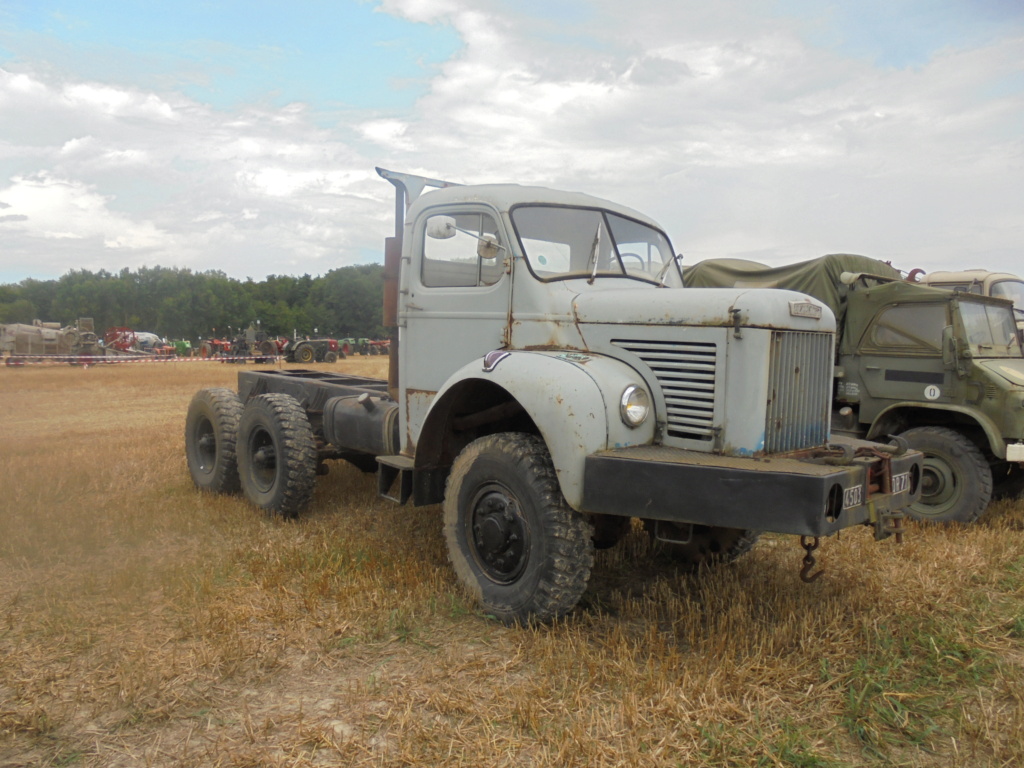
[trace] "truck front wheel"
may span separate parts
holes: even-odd
[[[506,623],[535,621],[547,622],[569,613],[584,593],[594,560],[593,530],[584,516],[570,508],[562,496],[548,450],[540,438],[524,433],[500,433],[476,439],[457,456],[449,476],[444,502],[444,531],[450,558],[459,578],[490,613]]]
[[[313,431],[305,412],[296,399],[286,394],[270,393],[254,397],[245,407],[238,426],[238,470],[243,492],[252,503],[261,508],[288,517],[295,517],[306,507],[312,496],[315,485],[318,458]]]
[[[917,520],[938,523],[956,522],[973,523],[985,510],[991,500],[993,481],[991,469],[979,448],[966,436],[955,430],[943,427],[930,426],[910,429],[902,434],[911,449],[924,453],[920,500],[908,508],[908,513]]]
[[[243,406],[237,394],[228,388],[211,388],[198,391],[190,403],[186,417],[185,436],[187,465],[194,484],[202,490],[220,493],[231,493],[239,491],[239,480],[236,455],[236,437]]]

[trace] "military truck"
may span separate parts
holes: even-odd
[[[973,293],[952,291],[904,281],[900,272],[887,263],[863,256],[836,254],[776,269],[744,260],[719,259],[701,262],[684,269],[684,281],[689,287],[756,286],[798,290],[819,298],[835,311],[838,322],[833,431],[871,440],[895,433],[925,455],[922,496],[909,510],[918,519],[936,522],[973,522],[986,509],[994,492],[1017,495],[1021,486],[1021,468],[1024,461],[1024,360],[1010,302]]]
[[[196,487],[219,492],[241,490],[256,507],[290,517],[305,509],[327,460],[345,460],[377,476],[379,494],[400,503],[442,504],[443,530],[455,573],[490,614],[507,622],[552,620],[570,611],[586,589],[597,546],[613,545],[636,517],[688,566],[712,565],[737,558],[765,531],[802,536],[802,575],[809,580],[817,539],[854,526],[868,526],[879,540],[899,531],[903,509],[919,497],[921,455],[902,446],[831,437],[829,420],[834,332],[834,314],[820,302],[797,293],[767,290],[686,290],[669,238],[655,222],[633,209],[583,194],[507,184],[466,186],[378,169],[395,188],[395,233],[385,241],[384,325],[392,328],[388,380],[309,370],[241,371],[237,390],[201,389],[189,405],[185,428],[186,462]]]
[[[1024,280],[1013,274],[1002,272],[992,272],[981,268],[961,271],[938,271],[925,274],[915,275],[917,281],[930,286],[1007,299],[1013,302],[1018,327],[1024,332]]]

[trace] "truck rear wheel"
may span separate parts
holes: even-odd
[[[921,484],[922,491],[920,500],[906,509],[910,516],[921,521],[939,523],[956,522],[973,523],[986,509],[991,499],[993,482],[991,469],[980,449],[968,438],[958,431],[944,427],[930,426],[910,429],[902,433],[911,449],[921,451],[924,455]]]
[[[232,390],[225,388],[211,388],[198,391],[190,403],[186,417],[185,436],[187,465],[194,484],[202,490],[221,493],[238,492],[240,485],[237,465],[236,448],[237,431],[243,407],[238,395]]]
[[[286,394],[270,393],[257,396],[246,404],[238,426],[238,470],[242,489],[248,499],[258,507],[288,517],[295,517],[306,507],[311,499],[315,485],[318,457],[313,432],[306,413],[295,398]]]
[[[460,579],[489,612],[506,623],[535,621],[547,622],[569,613],[584,593],[594,560],[592,528],[583,515],[570,508],[562,496],[547,448],[539,437],[523,433],[501,433],[480,438],[465,448],[455,460],[448,481],[444,502],[444,531],[450,558]]]
[[[759,533],[751,530],[701,525],[693,525],[644,519],[643,523],[656,550],[669,556],[681,566],[692,572],[706,566],[723,565],[734,561],[751,550],[759,538]]]

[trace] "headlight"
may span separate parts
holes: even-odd
[[[650,397],[644,388],[636,385],[630,385],[624,390],[620,399],[620,414],[623,421],[628,427],[637,427],[645,421],[650,411]]]

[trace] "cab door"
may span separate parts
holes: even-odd
[[[426,209],[414,223],[412,255],[406,269],[399,301],[401,405],[405,413],[407,449],[411,450],[435,394],[452,374],[467,363],[480,359],[489,352],[507,346],[511,297],[510,256],[508,241],[495,210],[480,204],[467,204]]]
[[[858,362],[864,389],[861,399],[861,421],[870,421],[885,408],[895,402],[926,402],[947,403],[959,396],[960,384],[955,371],[944,365],[942,351],[943,329],[950,324],[947,303],[907,303],[888,306],[878,312],[861,341],[858,353]]]

